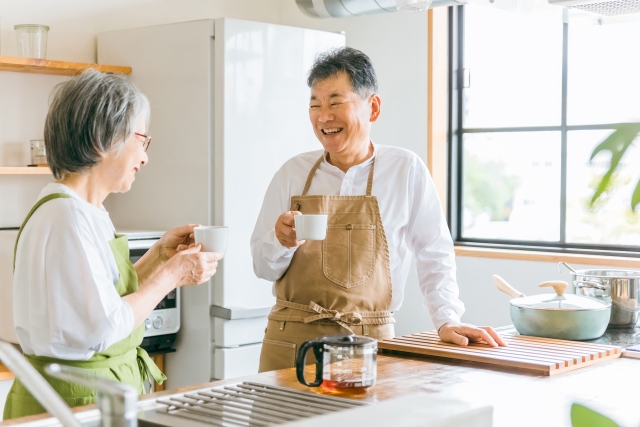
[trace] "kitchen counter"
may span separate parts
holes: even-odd
[[[612,418],[623,427],[640,425],[640,413],[637,409],[638,393],[637,389],[640,382],[640,360],[627,358],[616,359],[551,377],[545,377],[514,369],[453,360],[384,353],[378,356],[378,383],[367,394],[353,397],[372,402],[385,400],[420,391],[472,402],[488,404],[494,406],[494,427],[521,426],[570,426],[570,405],[575,402],[582,403]],[[243,377],[242,380],[251,381],[320,393],[319,389],[310,389],[298,383],[294,368]],[[174,393],[217,385],[238,383],[238,378],[144,396],[144,400]],[[0,426],[20,425],[17,421],[0,423]]]
[[[569,414],[570,406],[573,402],[583,403],[612,417],[622,426],[637,426],[640,422],[640,414],[637,409],[638,392],[636,387],[640,382],[640,360],[621,358],[552,377],[540,377],[521,371],[466,362],[398,355],[380,355],[378,359],[378,384],[365,395],[356,397],[371,402],[384,400],[421,391],[458,399],[494,405],[494,426],[570,426]],[[299,384],[296,378],[294,368],[242,378],[245,380],[320,392],[318,389],[309,389]],[[174,390],[182,392],[207,386],[237,383],[237,379]],[[19,421],[0,423],[0,426],[19,425]],[[173,393],[169,391],[144,397],[150,398]]]

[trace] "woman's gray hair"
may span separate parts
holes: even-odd
[[[137,120],[143,116],[148,127],[150,115],[149,103],[145,95],[134,85],[123,76],[103,73],[89,69],[78,76],[57,85],[52,94],[51,102],[45,124],[44,137],[48,163],[56,179],[62,179],[72,173],[82,173],[101,162],[101,154],[121,150],[126,140],[134,133]]]

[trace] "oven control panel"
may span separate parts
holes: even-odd
[[[175,333],[179,330],[180,325],[180,321],[177,310],[154,310],[145,321],[145,330],[144,337],[170,334]]]
[[[180,312],[178,308],[180,304],[180,289],[174,289],[164,298],[160,302],[145,320],[145,331],[144,336],[146,337],[176,333],[180,327]]]

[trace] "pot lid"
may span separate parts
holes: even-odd
[[[335,336],[329,336],[323,337],[318,340],[330,345],[339,346],[358,346],[362,347],[376,344],[377,340],[369,337],[354,335],[339,335]]]
[[[513,306],[521,308],[528,308],[546,310],[579,311],[580,310],[599,310],[609,308],[611,303],[603,300],[572,294],[560,295],[547,293],[529,296],[525,296],[509,300]]]
[[[640,278],[640,271],[628,270],[574,270],[576,274],[572,273],[572,275],[593,277],[609,279],[613,279],[617,278],[622,279],[636,279]]]

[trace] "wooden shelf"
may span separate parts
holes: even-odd
[[[42,59],[23,58],[19,57],[0,56],[0,71],[6,71],[27,73],[72,76],[80,73],[90,68],[95,69],[101,72],[108,72],[120,74],[131,74],[132,70],[131,67],[94,64],[58,61]]]
[[[51,170],[47,167],[0,167],[0,175],[51,175]]]

